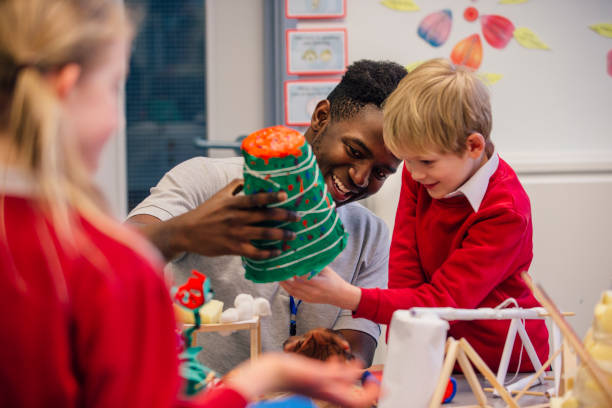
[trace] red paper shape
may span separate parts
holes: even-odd
[[[175,295],[175,299],[182,305],[190,309],[194,309],[203,305],[204,303],[204,285],[206,280],[206,276],[196,270],[192,270],[192,275],[185,284],[179,287],[177,292]]]
[[[474,21],[478,18],[479,14],[478,10],[476,8],[472,7],[467,7],[465,10],[463,15],[465,19],[469,22],[473,22]]]
[[[453,63],[470,67],[477,71],[482,61],[483,54],[482,43],[478,34],[474,34],[458,42],[453,49],[450,57]]]
[[[486,41],[493,47],[499,49],[504,49],[513,37],[515,27],[513,23],[505,17],[497,15],[483,15],[481,18],[482,30]]]

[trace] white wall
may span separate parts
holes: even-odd
[[[547,155],[546,149],[523,149],[513,146],[512,131],[498,146],[503,157],[515,167],[531,199],[534,219],[534,259],[530,273],[539,280],[562,309],[578,313],[570,321],[582,336],[590,323],[594,304],[601,291],[612,288],[612,245],[609,237],[612,230],[612,217],[609,204],[612,200],[612,141],[609,127],[591,141],[587,152],[577,150],[575,155],[568,146],[569,140],[564,141],[566,151],[557,156],[553,147]],[[207,0],[207,22],[209,29],[207,40],[208,100],[209,135],[212,140],[232,140],[238,135],[262,127],[264,123],[263,103],[263,0]],[[378,10],[379,1],[347,1],[348,15],[345,23],[349,28],[349,60],[353,61],[360,58],[391,58],[403,63],[412,62],[411,50],[405,47],[402,36],[378,44],[374,39],[379,27],[406,23],[406,17],[401,21],[402,14]],[[115,144],[109,144],[99,177],[115,208],[125,207],[125,172],[123,162],[123,139],[117,139]],[[381,192],[365,203],[392,227],[399,188],[400,176],[390,179]],[[495,122],[495,130],[501,128],[503,123],[519,132],[529,132],[530,127],[524,125],[518,114],[513,121]],[[580,127],[600,118],[583,112],[570,117]],[[550,119],[546,124],[548,138],[554,136],[558,122]],[[544,115],[556,109],[542,104],[540,110]],[[392,58],[391,53],[404,52],[405,58]],[[589,135],[578,133],[574,137],[574,143]],[[583,82],[595,81],[592,76],[576,78]],[[479,8],[485,4],[465,1],[465,6],[474,4]],[[503,99],[494,92],[493,104]],[[553,77],[558,73],[551,71],[544,73]],[[552,96],[560,90],[548,89]],[[589,14],[595,24],[597,19]]]
[[[263,101],[264,89],[263,16],[264,0],[206,0],[206,53],[207,65],[207,132],[210,140],[221,141],[234,141],[239,135],[248,134],[264,126],[264,108]]]

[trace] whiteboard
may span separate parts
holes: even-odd
[[[483,44],[483,60],[478,72],[500,74],[503,78],[490,86],[493,115],[493,131],[491,137],[503,157],[520,170],[591,171],[612,170],[612,78],[606,72],[606,55],[612,48],[612,40],[596,33],[588,26],[600,23],[612,23],[612,0],[529,0],[523,4],[503,5],[494,0],[482,1],[458,0],[413,0],[421,9],[415,12],[400,12],[389,9],[376,0],[348,0],[346,19],[332,21],[299,21],[298,28],[341,26],[348,29],[349,63],[361,59],[388,59],[405,65],[436,57],[449,57],[455,44],[471,34],[479,33]],[[468,5],[477,8],[480,14],[499,14],[511,20],[516,27],[527,27],[552,49],[547,51],[525,49],[513,39],[503,51],[493,48],[483,39],[480,21],[468,22],[463,17],[463,12]],[[448,8],[453,12],[453,24],[447,43],[437,48],[432,47],[416,34],[419,23],[429,13]]]

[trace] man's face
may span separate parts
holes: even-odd
[[[333,121],[328,121],[319,131],[311,137],[310,141],[329,192],[338,206],[367,197],[377,192],[382,186],[387,177],[395,172],[400,162],[384,145],[382,134],[383,115],[381,110],[372,105],[368,105],[357,114],[349,119]]]

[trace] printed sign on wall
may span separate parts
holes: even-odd
[[[298,80],[285,82],[285,122],[287,125],[302,126],[309,126],[312,114],[317,104],[321,100],[326,99],[329,94],[340,81],[336,79],[334,80]]]
[[[344,18],[346,14],[346,0],[286,0],[285,2],[286,18],[313,19],[338,18]]]
[[[346,29],[319,29],[317,30],[287,30],[286,34],[287,54],[287,74],[294,75],[333,74],[343,74],[348,63],[347,42],[347,34]]]

